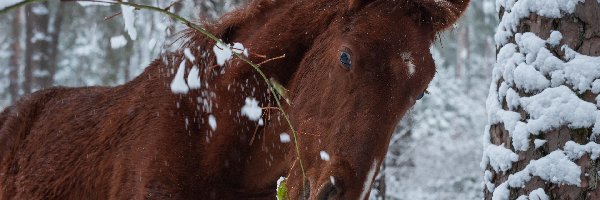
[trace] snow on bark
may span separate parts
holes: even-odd
[[[505,11],[503,16],[496,31],[495,38],[497,47],[507,44],[516,31],[521,19],[528,17],[531,13],[535,13],[541,16],[551,18],[558,18],[562,17],[562,13],[573,13],[577,4],[585,0],[548,0],[544,1],[534,0],[520,0],[515,2],[515,0],[497,0],[496,5],[497,8],[504,7]]]
[[[512,167],[512,163],[518,161],[518,155],[509,149],[505,148],[503,145],[497,146],[498,145],[489,144],[485,150],[483,156],[483,160],[481,164],[484,167],[488,165],[491,165],[493,169],[497,172],[504,172]]]
[[[587,153],[593,161],[600,157],[600,145],[594,142],[600,132],[600,98],[596,96],[595,103],[584,97],[589,92],[596,94],[600,93],[600,57],[594,57],[581,54],[565,45],[559,48],[563,35],[557,31],[551,31],[548,38],[544,39],[532,32],[515,33],[526,29],[519,29],[522,19],[527,18],[534,14],[543,18],[559,18],[574,12],[577,5],[585,0],[496,0],[498,11],[502,8],[502,17],[495,36],[496,43],[498,47],[497,60],[493,70],[492,79],[486,104],[489,124],[484,135],[484,151],[481,166],[484,170],[484,184],[494,200],[510,199],[513,188],[519,191],[523,188],[530,194],[522,194],[517,199],[550,199],[542,187],[532,191],[527,184],[534,175],[547,182],[559,185],[567,184],[581,187],[582,183],[581,177],[584,169],[574,162]],[[546,138],[543,134],[564,128],[587,130],[592,129],[588,144],[580,144],[573,141],[557,144],[553,141],[537,138]],[[527,160],[532,158],[511,157],[518,151],[534,151],[529,147],[533,144],[541,152],[550,150],[552,152],[536,160],[531,160],[527,166],[516,173],[510,161]],[[491,143],[505,140],[495,133],[493,140],[490,131],[500,134],[499,129],[490,128],[502,124],[511,141],[507,148]],[[494,177],[500,173],[510,172],[507,179]],[[497,162],[492,162],[491,158],[505,158]],[[507,180],[501,183],[492,181]],[[565,54],[563,58],[557,56]],[[538,137],[531,136],[542,134]],[[523,155],[532,156],[528,153]]]
[[[565,145],[564,150],[569,159],[574,160],[581,158],[585,153],[589,153],[592,160],[596,160],[600,155],[600,144],[598,144],[594,142],[590,142],[584,145],[579,144],[572,141],[568,141]]]
[[[510,194],[509,187],[516,188],[522,188],[527,182],[531,180],[532,176],[538,176],[543,180],[557,184],[564,184],[580,186],[581,182],[580,178],[581,170],[579,166],[570,160],[568,156],[564,154],[564,152],[560,150],[556,150],[545,156],[537,160],[532,160],[523,170],[510,175],[509,176],[507,181],[501,184],[494,190],[492,199],[503,200],[508,199]]]

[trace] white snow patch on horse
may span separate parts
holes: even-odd
[[[208,116],[208,121],[210,126],[213,131],[216,130],[217,126],[217,122],[215,116],[214,118],[214,114],[213,116],[212,114]]]
[[[201,82],[199,74],[199,69],[197,66],[193,66],[188,75],[187,80],[188,85],[190,89],[197,89],[201,87]]]
[[[184,74],[186,61],[184,60],[183,60],[178,68],[178,69],[175,76],[170,85],[171,91],[176,94],[187,94],[189,90],[189,88],[184,79]]]
[[[250,120],[255,121],[259,121],[262,115],[262,109],[259,105],[258,107],[258,101],[254,98],[249,98],[248,96],[245,100],[245,104],[241,109],[241,114],[248,117]]]

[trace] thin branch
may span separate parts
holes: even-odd
[[[280,56],[268,59],[258,64],[260,66],[261,66],[266,63],[279,59],[281,59],[285,58],[286,55],[284,54],[281,56]]]
[[[122,14],[122,12],[120,11],[110,16],[105,17],[104,20],[105,21],[111,20],[113,18]]]

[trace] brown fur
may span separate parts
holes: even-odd
[[[246,97],[254,97],[265,107],[274,105],[273,97],[251,67],[235,59],[223,67],[214,67],[213,42],[193,31],[187,31],[188,41],[182,48],[190,48],[197,59],[194,63],[187,61],[181,52],[166,54],[149,65],[145,72],[132,81],[114,88],[57,88],[40,91],[22,99],[0,115],[0,199],[274,199],[276,179],[285,175],[288,180],[289,199],[354,199],[359,198],[373,161],[377,167],[383,159],[393,128],[434,76],[435,67],[428,49],[437,32],[447,27],[457,19],[469,2],[465,0],[448,0],[443,8],[431,0],[321,0],[307,1],[285,0],[256,0],[243,9],[228,14],[217,24],[207,25],[207,29],[227,42],[242,42],[253,54],[249,58],[257,63],[263,61],[256,53],[273,57],[285,54],[285,58],[269,62],[261,67],[269,77],[277,79],[290,90],[291,105],[284,106],[298,132],[299,146],[308,180],[304,183],[292,143],[280,143],[280,133],[291,133],[281,114],[271,109],[263,112],[264,126],[259,126],[239,113]],[[201,67],[203,87],[183,95],[171,93],[169,85],[180,62],[186,62],[186,76],[192,66]],[[353,59],[353,69],[348,71],[339,66],[339,50],[351,52]],[[411,76],[408,71],[407,60],[402,57],[403,52],[411,53],[415,71]],[[207,122],[210,115],[216,117],[217,128],[213,131]],[[320,151],[328,152],[332,160],[324,161],[318,157]],[[330,177],[335,177],[335,184],[330,183]]]

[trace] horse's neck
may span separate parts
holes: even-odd
[[[272,97],[268,94],[264,82],[252,68],[234,59],[225,69],[225,73],[219,75],[210,82],[210,91],[216,94],[212,111],[203,114],[200,126],[207,130],[207,135],[203,151],[204,155],[203,162],[212,167],[204,172],[208,174],[228,174],[227,182],[236,183],[238,188],[243,191],[255,192],[264,189],[273,189],[275,182],[279,176],[285,176],[295,160],[291,143],[280,140],[281,135],[292,135],[289,131],[286,120],[275,110],[271,110],[271,116],[263,115],[264,126],[257,128],[257,122],[251,121],[240,113],[246,98],[256,98],[262,107],[276,106],[268,103]],[[262,65],[261,69],[270,77],[274,77],[284,84],[290,79],[300,62],[305,52],[312,44],[312,40],[326,28],[327,23],[306,20],[308,14],[295,11],[303,4],[297,4],[292,1],[287,1],[261,13],[242,13],[252,11],[237,11],[248,17],[235,22],[227,21],[211,29],[222,30],[217,35],[221,37],[226,37],[231,43],[238,42],[249,48],[251,61],[259,63],[269,58],[285,55],[282,59],[273,60]],[[209,125],[210,118],[216,119],[216,126]],[[212,44],[209,42],[199,42],[191,45]],[[189,109],[196,110],[196,105],[190,104]],[[319,16],[317,20],[329,17]],[[263,58],[255,55],[264,55],[268,58]],[[213,49],[205,46],[208,51]]]

